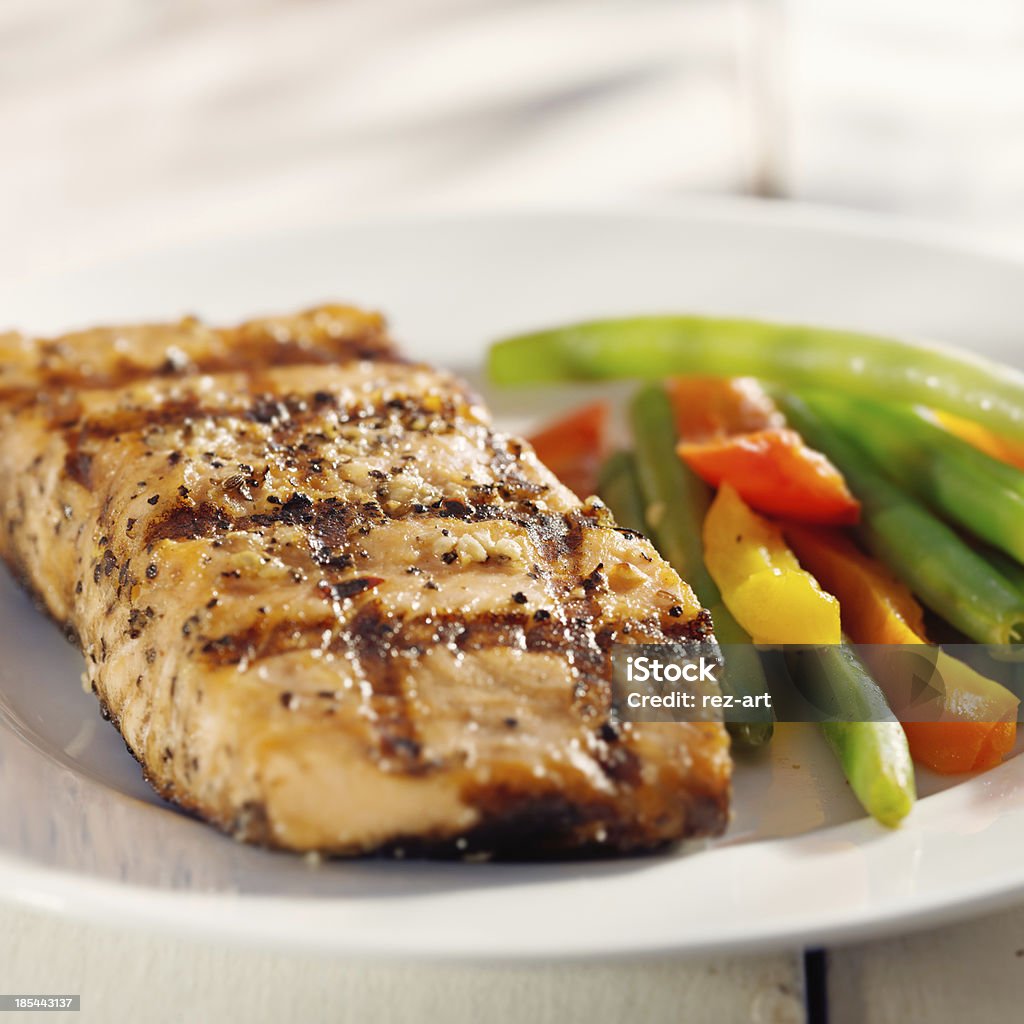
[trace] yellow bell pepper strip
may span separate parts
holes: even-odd
[[[765,514],[809,522],[853,525],[859,521],[860,504],[851,493],[842,476],[826,457],[808,446],[798,432],[786,428],[784,417],[758,382],[749,378],[690,377],[672,379],[667,386],[673,405],[680,441],[676,452],[694,472],[714,488],[728,482],[752,508]]]
[[[861,551],[840,531],[787,523],[783,533],[803,566],[839,599],[844,632],[856,643],[867,645],[914,645],[927,643],[921,607],[904,585],[894,578],[885,567]],[[1016,740],[1017,696],[1004,687],[940,650],[935,651],[936,667],[943,677],[946,699],[942,721],[908,721],[903,723],[913,759],[937,772],[947,774],[986,770],[999,764],[1012,749]],[[885,686],[886,666],[879,652],[863,652],[875,678]]]
[[[974,421],[951,413],[939,410],[932,410],[932,415],[937,423],[950,433],[994,458],[1024,471],[1024,443],[1005,437]]]
[[[730,611],[758,644],[814,645],[787,653],[786,663],[797,679],[828,694],[837,716],[821,725],[855,794],[868,812],[885,826],[895,827],[910,810],[916,797],[913,766],[906,738],[880,690],[842,636],[839,603],[806,571],[786,544],[780,528],[751,511],[728,484],[720,490],[706,516],[704,528],[705,562]]]
[[[724,485],[719,491],[706,516],[703,529],[705,563],[729,610],[757,644],[798,644],[817,645],[838,644],[842,640],[839,601],[823,590],[811,574],[804,570],[784,540],[781,528],[753,512],[730,485]]]

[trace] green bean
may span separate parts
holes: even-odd
[[[883,404],[816,392],[813,397],[815,410],[835,428],[856,442],[890,477],[945,517],[1024,563],[1024,473],[993,458],[942,429],[911,408]]]
[[[646,532],[644,509],[637,473],[635,456],[631,452],[617,451],[606,459],[599,472],[598,491],[599,495],[608,506],[620,526],[642,533]]]
[[[723,691],[734,696],[759,696],[768,692],[763,666],[757,650],[723,603],[719,590],[704,565],[701,537],[704,517],[710,502],[710,492],[706,484],[688,469],[674,451],[677,439],[670,399],[662,386],[652,385],[641,390],[632,403],[630,411],[635,443],[635,464],[644,506],[647,528],[660,552],[693,589],[698,599],[711,614],[717,639],[730,649],[721,683]],[[773,729],[773,717],[769,708],[759,707],[754,721],[728,724],[732,735],[749,746],[761,745],[770,739]]]
[[[985,545],[972,545],[973,549],[992,566],[995,571],[1013,585],[1024,600],[1024,565],[1000,551]]]
[[[999,666],[1004,666],[1009,662],[1015,663],[1017,667],[1013,684],[1007,684],[1019,697],[1024,695],[1024,645],[1019,644],[1003,645],[969,645],[961,643],[956,655],[963,660],[965,650],[972,649],[972,653],[983,652],[989,663]],[[1016,589],[1022,600],[1024,600],[1024,566],[1019,562],[987,544],[969,540],[970,547],[992,567],[993,571],[1001,576]],[[982,671],[982,674],[995,678],[1000,678],[991,671]]]
[[[642,388],[630,405],[630,419],[634,437],[637,474],[645,503],[645,517],[648,529],[662,554],[687,581],[705,606],[719,603],[721,599],[718,589],[704,563],[702,539],[703,522],[711,502],[711,489],[681,461],[676,452],[677,437],[673,412],[668,395],[660,384]]]
[[[844,475],[851,489],[863,504],[859,535],[869,551],[888,565],[928,607],[976,642],[1004,644],[1021,640],[1024,623],[1024,600],[1015,587],[926,508],[883,475],[868,456],[853,440],[836,430],[817,409],[816,399],[787,396],[781,400],[790,421],[809,443],[826,454]]]
[[[915,781],[912,761],[905,733],[886,702],[884,695],[851,648],[845,644],[788,652],[786,658],[787,665],[801,687],[824,695],[834,707],[834,719],[822,723],[823,732],[839,760],[845,775],[862,806],[883,825],[894,827],[908,814],[915,800]]]
[[[916,344],[848,331],[696,316],[650,316],[579,323],[498,341],[489,352],[490,379],[500,385],[624,378],[660,379],[670,375],[702,374],[726,376],[753,375],[794,387],[822,387],[878,399],[918,403],[966,416],[1012,437],[1024,439],[1024,373],[974,355],[935,345]]]

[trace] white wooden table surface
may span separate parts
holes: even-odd
[[[952,218],[1010,238],[1024,225],[1024,135],[1009,130],[1024,114],[1024,62],[1018,59],[1024,12],[1013,0],[977,0],[968,19],[961,4],[860,0],[349,0],[339,4],[277,0],[6,0],[0,7],[0,276],[57,271],[160,245],[380,211],[486,207],[780,188],[799,195]],[[1017,1019],[1024,999],[1024,910],[813,956],[806,1000],[804,952],[644,964],[492,968],[356,963],[220,948],[160,934],[115,931],[0,906],[0,992],[81,992],[84,1021],[558,1021],[800,1022],[883,1022]]]

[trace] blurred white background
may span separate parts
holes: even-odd
[[[0,284],[168,245],[378,214],[590,203],[670,202],[692,194],[764,194],[922,217],[968,229],[1024,252],[1024,0],[228,0],[0,0]],[[326,992],[416,994],[407,975],[383,981],[361,968],[249,958],[126,935],[98,942],[93,933],[24,914],[5,926],[27,972],[46,948],[69,978],[85,978],[93,1005],[123,1005],[123,993],[168,992],[183,975],[233,1000],[231,978],[266,993],[276,978],[313,977]],[[1019,988],[1002,984],[1021,955],[1024,928],[1019,915],[935,933],[935,944],[894,942],[832,960],[840,983],[858,993],[846,1018],[896,1021],[921,1019],[921,1006],[958,1020],[976,993],[967,979],[985,978],[988,996],[1012,1006]],[[661,976],[637,974],[625,992],[635,1007],[657,990],[673,1012],[682,997],[717,1019],[741,1019],[723,1007],[753,1006],[751,1020],[798,1020],[799,961],[779,956],[709,969],[671,964]],[[601,997],[623,983],[611,974],[600,988],[588,977],[577,981]]]
[[[556,0],[3,0],[0,7],[0,217],[6,243],[0,249],[0,275],[68,267],[174,242],[382,212],[668,199],[690,193],[765,193],[909,213],[968,225],[1015,241],[1024,218],[1024,5],[1016,0]]]

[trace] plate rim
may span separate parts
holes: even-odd
[[[140,258],[169,257],[213,250],[226,245],[256,245],[305,236],[329,237],[348,230],[411,225],[466,225],[481,221],[506,222],[528,219],[570,218],[580,220],[599,218],[611,220],[645,217],[680,221],[699,221],[745,225],[754,223],[822,234],[832,234],[916,246],[1024,268],[1024,242],[1014,244],[1006,236],[967,225],[949,223],[901,213],[888,213],[813,201],[739,195],[699,194],[673,197],[635,198],[611,203],[585,200],[524,203],[474,208],[440,204],[428,207],[296,222],[287,228],[277,227],[247,231],[206,234],[164,245],[134,247],[113,257],[71,263],[48,270],[35,270],[0,281],[0,292],[47,283],[58,283],[61,279],[114,271]],[[31,334],[31,326],[2,323],[0,330],[21,330]]]
[[[296,901],[287,897],[176,892],[82,875],[66,869],[43,867],[0,850],[0,901],[76,919],[138,929],[154,928],[248,947],[320,951],[367,959],[413,958],[427,960],[517,963],[649,958],[723,952],[748,952],[802,945],[809,939],[806,922],[765,928],[746,937],[724,936],[697,943],[685,940],[677,945],[599,942],[586,949],[511,948],[499,953],[472,943],[448,941],[425,949],[421,942],[367,946],[345,930],[304,934],[294,929],[253,928],[253,922],[267,912],[280,921],[280,911]],[[149,248],[108,260],[24,275],[7,282],[13,288],[88,274],[110,274],[139,256],[168,259],[225,245],[272,244],[275,239],[331,236],[348,230],[390,226],[562,219],[613,219],[653,217],[679,222],[726,223],[741,226],[775,226],[799,233],[864,238],[876,242],[914,245],[1024,270],[1024,250],[977,232],[926,221],[820,205],[735,197],[694,197],[680,200],[606,204],[542,204],[500,209],[404,211],[249,233],[231,233]],[[912,897],[881,912],[874,904],[869,913],[849,914],[841,921],[815,929],[814,943],[843,943],[916,930],[1009,904],[1024,896],[1024,868],[1015,882],[986,878],[943,903],[913,904]],[[1024,757],[995,770],[1024,772]],[[323,903],[343,904],[343,897]]]

